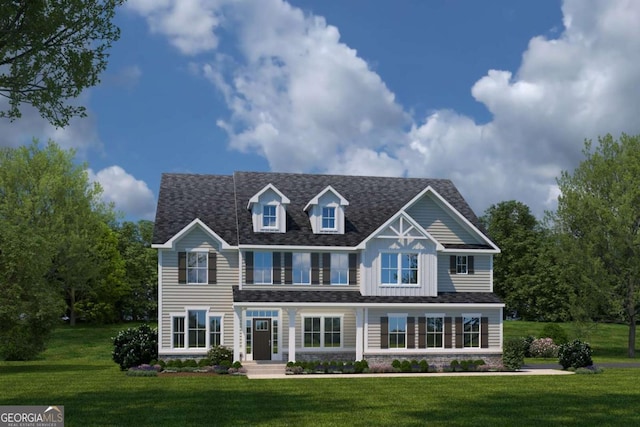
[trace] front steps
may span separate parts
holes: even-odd
[[[243,361],[243,366],[247,371],[247,378],[251,379],[262,378],[280,378],[285,377],[286,363],[279,361]]]

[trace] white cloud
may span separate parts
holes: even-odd
[[[518,70],[490,70],[471,87],[471,95],[489,109],[493,119],[487,124],[477,124],[474,119],[448,110],[433,111],[426,118],[414,118],[397,103],[392,92],[356,51],[341,42],[338,29],[317,16],[309,15],[281,0],[196,2],[133,0],[129,6],[146,16],[153,30],[164,34],[187,55],[211,50],[215,59],[200,65],[200,72],[221,90],[231,116],[216,123],[228,132],[232,148],[261,153],[275,170],[407,175],[452,178],[479,214],[492,203],[513,198],[525,202],[539,215],[546,208],[554,208],[555,179],[562,169],[573,169],[581,159],[582,140],[604,134],[639,133],[640,97],[640,3],[633,0],[566,0],[562,6],[564,27],[553,40],[540,36],[531,39]],[[218,34],[223,30],[233,32],[227,40],[237,41],[233,55],[219,51]],[[192,25],[168,25],[185,21],[188,16],[201,17]]]
[[[120,166],[114,165],[101,170],[96,173],[89,168],[89,177],[91,181],[99,183],[103,190],[103,200],[106,202],[114,202],[116,210],[123,212],[129,216],[154,220],[156,203],[153,193],[144,181],[138,180],[133,176],[129,174]]]

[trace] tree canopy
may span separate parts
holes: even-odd
[[[629,326],[628,356],[634,357],[637,314],[640,306],[640,225],[640,136],[630,136],[623,134],[617,141],[610,135],[599,138],[595,147],[590,140],[585,141],[583,153],[585,158],[572,173],[564,171],[558,181],[561,193],[555,218],[557,230],[565,235],[564,246],[573,259],[573,264],[579,266],[578,273],[579,287],[587,289],[591,305],[606,304],[608,313],[616,320],[625,320]]]
[[[0,95],[9,101],[8,108],[0,111],[0,117],[13,119],[21,117],[21,104],[29,104],[37,108],[40,114],[55,126],[64,127],[72,116],[85,116],[85,108],[67,101],[78,96],[85,88],[93,86],[99,82],[99,75],[107,66],[108,50],[113,42],[119,38],[119,29],[112,23],[116,7],[122,4],[124,0],[14,0],[0,2]]]

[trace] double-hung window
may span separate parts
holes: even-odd
[[[254,276],[254,283],[259,284],[269,284],[273,283],[273,254],[270,252],[254,252],[253,256],[254,268],[253,272]]]
[[[209,316],[209,346],[211,347],[218,346],[222,345],[222,331],[221,316]]]
[[[321,225],[322,230],[336,230],[336,207],[322,207],[322,227]]]
[[[479,348],[481,344],[480,338],[481,332],[480,330],[481,326],[481,319],[479,316],[471,315],[465,315],[463,318],[463,347],[474,347]]]
[[[185,316],[178,316],[173,318],[172,325],[173,329],[172,338],[172,346],[175,348],[185,348]]]
[[[293,284],[310,284],[311,260],[311,253],[293,253],[292,257],[293,279]]]
[[[442,348],[444,343],[444,318],[440,316],[436,316],[432,317],[426,317],[426,348]]]
[[[456,259],[456,274],[467,274],[468,272],[468,260],[467,256],[457,256]]]
[[[208,252],[189,252],[186,254],[187,258],[187,283],[202,284],[206,284],[208,280],[207,274],[208,270]]]
[[[388,348],[407,348],[407,316],[388,316],[388,340],[389,338]]]
[[[196,349],[222,345],[222,337],[223,331],[222,318],[222,314],[209,314],[206,309],[193,309],[181,314],[172,314],[172,348],[183,348]]]
[[[381,253],[381,283],[387,285],[418,285],[418,253]]]
[[[206,321],[206,310],[188,310],[188,348],[206,348],[206,332],[207,328]]]
[[[277,206],[273,205],[264,205],[263,207],[262,224],[262,228],[267,229],[275,229],[278,227],[277,220]]]
[[[309,348],[318,347],[316,348],[325,347],[330,348],[341,347],[342,339],[341,331],[342,329],[342,321],[341,317],[333,316],[319,316],[315,317],[305,317],[303,323],[304,327],[303,334],[303,346]]]
[[[332,253],[330,260],[330,273],[331,277],[330,281],[332,285],[348,285],[348,270],[349,266],[348,261],[348,254]]]

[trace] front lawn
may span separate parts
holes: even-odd
[[[312,379],[250,380],[245,377],[225,376],[183,377],[162,376],[149,378],[127,377],[110,358],[111,347],[109,338],[124,326],[63,328],[57,330],[50,347],[39,360],[31,362],[0,362],[0,405],[64,405],[66,426],[143,426],[260,425],[369,426],[454,425],[458,426],[597,425],[640,425],[640,413],[635,409],[640,397],[640,369],[607,369],[600,375],[473,377],[360,378],[352,376],[336,379]]]

